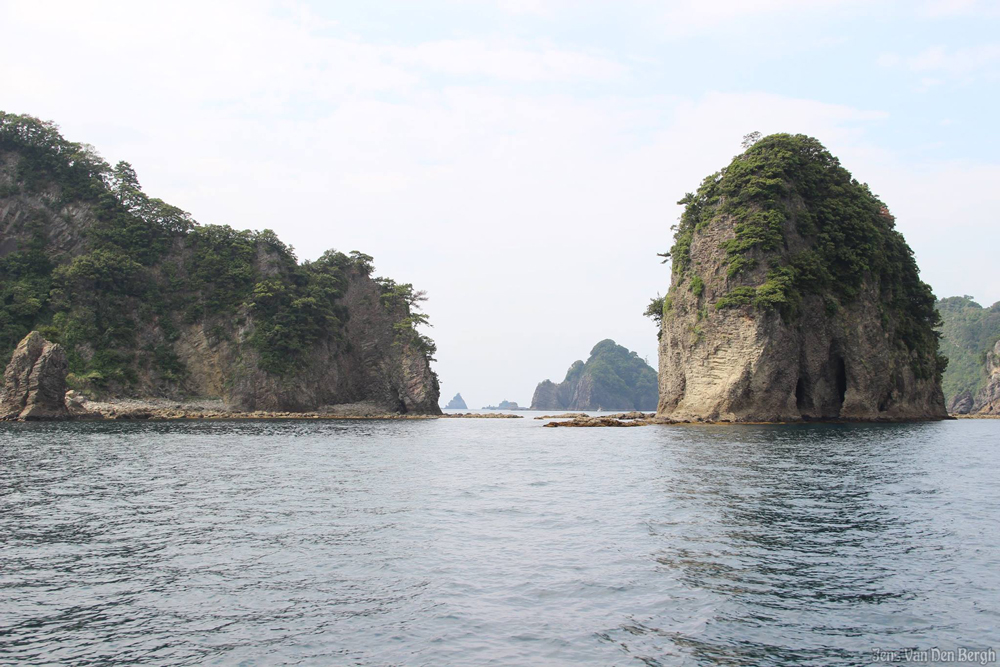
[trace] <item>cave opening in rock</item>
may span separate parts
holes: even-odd
[[[847,386],[846,365],[843,357],[838,354],[834,358],[835,381],[838,403],[837,408],[838,416],[843,405],[846,396]]]
[[[808,395],[805,382],[802,377],[799,377],[796,384],[795,391],[796,404],[797,408],[800,412],[810,407],[812,403]]]

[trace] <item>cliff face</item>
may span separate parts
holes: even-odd
[[[918,277],[916,266],[887,209],[812,138],[775,134],[758,142],[680,203],[687,205],[670,254],[673,261],[671,287],[662,304],[658,416],[679,420],[738,421],[788,421],[808,419],[842,419],[859,420],[940,418],[946,415],[939,377],[944,363],[938,356],[933,295]]]
[[[951,412],[958,412],[951,409],[951,404],[964,394],[975,396],[987,380],[984,357],[1000,336],[1000,302],[983,308],[969,296],[956,296],[942,299],[936,303],[942,320],[941,333],[941,352],[950,360],[942,378],[942,387]]]
[[[975,397],[974,404],[971,411],[976,414],[991,415],[1000,415],[1000,340],[995,345],[986,355],[986,381]]]
[[[319,340],[302,355],[302,363],[280,375],[263,370],[260,351],[250,344],[256,327],[251,317],[242,326],[219,334],[218,323],[211,319],[184,327],[176,345],[178,361],[187,372],[180,387],[187,394],[222,397],[229,406],[242,410],[303,411],[343,403],[370,402],[399,413],[438,414],[438,383],[425,354],[393,330],[401,315],[382,308],[380,286],[365,274],[356,272],[349,275],[345,294],[337,303],[346,309],[346,324],[341,335]],[[157,381],[145,374],[139,378],[151,395],[156,395]]]
[[[416,308],[423,295],[410,285],[373,277],[370,256],[329,251],[316,261],[301,263],[271,231],[252,232],[195,223],[185,212],[144,194],[127,162],[111,168],[86,148],[64,140],[51,124],[0,112],[0,352],[6,356],[25,333],[35,328],[65,349],[71,386],[99,395],[145,397],[222,397],[232,408],[244,410],[310,410],[339,403],[370,402],[401,413],[440,413],[437,379],[430,366],[434,344],[416,329],[427,320]]]
[[[531,409],[542,410],[653,410],[657,403],[657,391],[656,372],[635,354],[611,340],[603,340],[593,348],[587,362],[578,360],[571,365],[563,382],[557,385],[548,379],[538,384],[532,398]]]

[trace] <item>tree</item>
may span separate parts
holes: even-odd
[[[741,145],[744,150],[748,149],[759,141],[762,137],[762,133],[758,131],[754,131],[743,136]]]
[[[136,172],[129,162],[119,161],[108,176],[108,185],[118,203],[131,213],[135,214],[140,213],[147,201],[146,195],[142,191]]]

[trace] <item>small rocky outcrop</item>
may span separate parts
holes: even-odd
[[[1000,340],[995,345],[986,355],[986,370],[987,378],[986,382],[976,395],[972,413],[983,415],[1000,415]]]
[[[66,407],[65,401],[68,366],[66,355],[62,347],[46,340],[36,331],[32,331],[18,344],[4,373],[3,386],[0,390],[0,420],[53,420],[69,418],[70,414]]]
[[[657,403],[657,376],[655,371],[635,353],[607,338],[594,346],[586,363],[581,360],[575,361],[568,370],[564,380],[559,384],[546,380],[538,384],[532,398],[531,410],[655,410]]]
[[[454,409],[467,410],[468,406],[462,397],[460,393],[457,393],[449,402],[445,407],[445,409]]]
[[[970,391],[965,391],[954,396],[948,407],[949,414],[966,415],[973,411],[974,404],[974,399]]]
[[[632,427],[649,425],[655,423],[670,423],[666,420],[657,421],[654,414],[646,414],[636,411],[632,412],[598,416],[591,416],[584,414],[565,421],[555,421],[547,423],[544,427]]]
[[[867,421],[946,418],[947,414],[940,380],[946,361],[938,354],[937,313],[931,288],[922,282],[912,254],[887,207],[856,179],[814,138],[782,134],[762,138],[678,203],[686,205],[671,248],[672,274],[669,292],[649,314],[661,318],[658,418],[685,421],[769,422],[838,419]]]

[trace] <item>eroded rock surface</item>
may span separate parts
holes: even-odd
[[[42,420],[65,419],[70,416],[65,404],[66,378],[68,367],[66,356],[62,347],[46,340],[36,331],[32,331],[18,344],[4,373],[3,386],[0,392],[0,420]]]
[[[986,354],[986,364],[987,382],[977,394],[972,412],[982,415],[1000,415],[1000,341],[998,341],[991,351]]]
[[[968,414],[973,411],[974,403],[974,398],[970,391],[965,391],[956,395],[952,400],[948,407],[949,414],[964,415]]]

